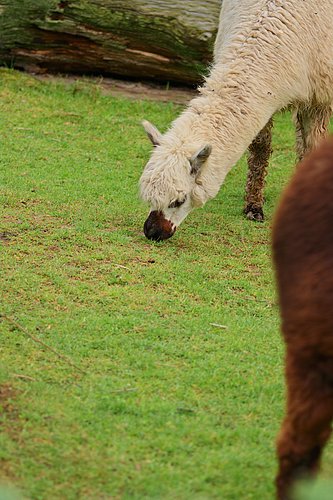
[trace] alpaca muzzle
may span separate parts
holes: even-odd
[[[164,215],[162,211],[152,211],[145,222],[144,227],[144,233],[147,238],[151,240],[158,241],[166,240],[171,237],[175,233],[176,227],[170,220],[165,219]]]

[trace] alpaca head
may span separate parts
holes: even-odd
[[[194,207],[202,205],[198,192],[201,188],[198,176],[202,167],[207,160],[211,152],[211,145],[191,146],[192,152],[178,144],[179,140],[176,136],[167,137],[162,135],[155,126],[144,120],[143,125],[149,138],[155,147],[150,159],[145,168],[140,180],[140,190],[142,199],[151,205],[150,213],[144,225],[144,232],[147,238],[158,241],[170,238],[174,233],[176,229]]]

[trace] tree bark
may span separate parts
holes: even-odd
[[[0,0],[0,64],[41,72],[45,71],[58,72],[112,75],[153,80],[181,82],[191,84],[199,80],[211,59],[213,44],[217,27],[221,0],[22,0]]]

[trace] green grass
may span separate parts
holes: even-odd
[[[271,499],[274,495],[273,480],[276,468],[274,442],[284,410],[283,353],[270,256],[270,227],[277,200],[293,169],[293,131],[288,114],[277,116],[274,134],[274,152],[266,190],[266,223],[258,224],[246,221],[241,215],[246,171],[244,159],[232,170],[218,197],[203,208],[191,214],[172,239],[162,244],[147,241],[141,231],[148,210],[138,199],[138,179],[151,149],[139,122],[146,117],[164,130],[181,110],[175,105],[103,97],[97,86],[79,82],[72,85],[46,84],[16,72],[0,70],[0,270],[1,301],[0,386],[0,477],[18,486],[27,499],[57,499]],[[26,335],[32,334],[80,367],[85,374]],[[332,446],[325,454],[326,476],[333,463]]]

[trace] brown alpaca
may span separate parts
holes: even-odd
[[[276,271],[282,320],[282,330],[286,347],[286,367],[287,401],[286,414],[277,443],[279,469],[276,481],[278,499],[291,499],[291,490],[295,481],[301,477],[314,475],[318,469],[323,448],[331,433],[331,423],[333,416],[333,138],[323,143],[300,164],[295,175],[283,196],[275,218],[273,233],[273,252]]]

